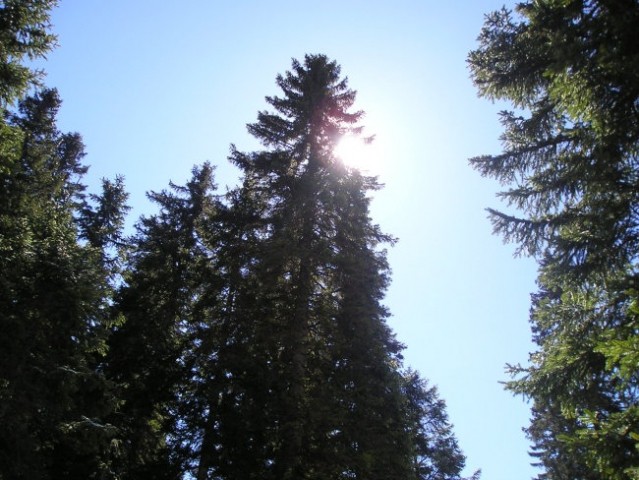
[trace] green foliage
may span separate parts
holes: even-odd
[[[487,16],[478,49],[470,53],[469,62],[479,93],[487,98],[509,100],[520,112],[501,112],[503,153],[471,159],[471,164],[484,175],[494,177],[510,188],[499,194],[509,205],[524,213],[520,217],[490,209],[495,232],[519,245],[519,252],[537,257],[540,265],[539,291],[533,298],[531,321],[538,350],[531,355],[530,366],[510,368],[515,378],[507,388],[533,399],[533,418],[528,433],[534,445],[533,454],[546,470],[539,478],[557,479],[592,478],[634,479],[639,462],[637,443],[637,330],[636,291],[639,243],[637,214],[639,117],[637,110],[639,95],[639,38],[635,33],[639,7],[635,1],[604,2],[596,1],[549,1],[521,2],[515,14],[504,9]]]
[[[130,257],[124,277],[125,282],[118,291],[114,308],[124,321],[114,329],[108,343],[109,347],[106,363],[106,373],[118,387],[118,397],[122,403],[112,422],[117,425],[123,443],[113,469],[124,478],[177,478],[186,461],[181,451],[179,425],[179,398],[188,391],[192,380],[187,356],[192,340],[192,311],[200,292],[208,287],[202,266],[207,256],[199,244],[198,224],[215,208],[210,193],[214,188],[212,168],[207,164],[193,171],[193,178],[184,188],[171,184],[171,191],[151,192],[148,197],[160,207],[160,213],[142,219],[137,226],[137,233],[131,241]],[[102,227],[101,217],[107,215],[98,215],[98,224]]]
[[[459,473],[464,466],[465,460],[459,449],[445,410],[445,402],[439,398],[436,387],[429,387],[426,381],[420,378],[416,372],[409,370],[404,375],[403,388],[406,404],[406,411],[409,431],[412,437],[413,457],[415,478],[421,480],[432,480],[459,479]],[[478,479],[481,472],[477,471],[471,478]]]
[[[56,38],[49,31],[49,11],[58,4],[56,0],[4,0],[0,5],[0,108],[5,108],[23,96],[27,89],[39,79],[41,73],[33,70],[23,63],[27,60],[33,60],[43,56],[54,46]]]
[[[109,253],[119,239],[126,199],[121,180],[113,184],[106,182],[103,195],[86,199],[81,179],[87,168],[82,165],[83,147],[80,135],[59,133],[55,123],[60,101],[55,90],[41,90],[25,98],[26,91],[37,84],[40,74],[23,63],[45,55],[56,39],[48,32],[48,14],[55,1],[7,0],[0,4],[0,105],[2,112],[0,123],[0,321],[2,362],[0,366],[0,478],[85,478],[108,474],[117,431],[106,419],[118,406],[111,384],[100,371],[106,349],[106,340],[111,320],[109,313],[113,284],[118,273],[116,256]],[[111,212],[100,231],[87,220],[106,208]]]
[[[104,342],[108,329],[107,311],[111,294],[108,269],[103,260],[102,249],[80,242],[78,221],[84,215],[79,206],[83,201],[84,186],[78,181],[87,169],[81,164],[83,148],[79,135],[59,133],[55,127],[55,116],[60,103],[55,91],[46,90],[21,102],[19,112],[10,116],[6,128],[20,133],[21,141],[6,169],[0,175],[3,190],[0,205],[0,326],[3,333],[0,349],[4,354],[0,372],[0,423],[2,427],[0,476],[8,478],[58,478],[73,475],[84,476],[107,468],[107,459],[115,429],[103,420],[117,405],[108,382],[96,369],[104,355]],[[122,210],[123,195],[113,209]],[[107,248],[108,242],[104,238],[99,247]],[[117,237],[117,227],[111,232]]]

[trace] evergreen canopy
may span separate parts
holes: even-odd
[[[101,194],[88,194],[81,178],[87,173],[81,136],[57,131],[56,116],[61,103],[56,91],[37,86],[38,73],[25,66],[25,59],[44,55],[55,39],[46,28],[53,1],[0,1],[0,353],[0,478],[205,479],[379,478],[458,479],[464,462],[438,392],[414,372],[402,369],[401,346],[386,324],[388,313],[382,302],[389,274],[383,245],[394,242],[369,219],[369,192],[379,187],[375,179],[341,165],[332,151],[343,133],[359,134],[362,112],[350,112],[356,98],[336,63],[321,55],[308,55],[277,79],[283,96],[266,98],[274,112],[260,112],[248,131],[263,143],[265,150],[246,154],[233,148],[230,159],[243,171],[241,185],[222,195],[216,192],[212,165],[196,167],[188,184],[149,194],[159,212],[141,218],[131,238],[122,236],[127,197],[122,178],[103,180]]]
[[[638,332],[639,170],[639,38],[636,27],[639,21],[639,4],[635,1],[540,0],[520,3],[514,12],[504,9],[488,15],[479,39],[479,48],[468,55],[474,81],[483,97],[510,101],[517,110],[501,112],[503,153],[473,158],[470,163],[484,175],[499,179],[508,188],[499,195],[521,214],[489,210],[496,232],[519,245],[519,252],[532,255],[539,260],[539,290],[533,297],[531,322],[537,349],[531,356],[529,366],[511,366],[513,377],[507,388],[533,400],[533,418],[528,434],[533,443],[533,455],[544,469],[540,479],[627,479],[639,476]]]

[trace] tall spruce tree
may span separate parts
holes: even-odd
[[[379,188],[375,179],[345,167],[332,153],[341,135],[362,131],[357,125],[363,114],[350,111],[356,96],[341,77],[339,66],[322,55],[307,55],[302,63],[293,59],[292,70],[276,78],[284,96],[266,98],[275,112],[260,111],[257,122],[248,126],[249,132],[268,149],[247,154],[232,148],[231,161],[243,171],[243,184],[229,193],[227,205],[208,227],[209,251],[218,248],[216,270],[226,280],[217,300],[209,304],[208,365],[201,368],[204,389],[209,399],[202,412],[198,478],[244,479],[458,478],[464,461],[454,440],[442,448],[452,460],[445,474],[429,476],[418,471],[416,456],[429,454],[415,446],[423,416],[415,414],[424,404],[416,393],[410,401],[401,369],[401,347],[385,323],[389,313],[381,302],[388,282],[388,267],[382,245],[394,241],[371,222],[368,211],[370,191]]]
[[[508,388],[533,400],[533,418],[528,434],[533,443],[533,455],[545,470],[540,479],[639,479],[638,313],[639,189],[639,38],[636,27],[639,17],[639,5],[636,0],[604,1],[565,0],[559,1],[542,0],[519,3],[514,13],[505,9],[488,15],[479,40],[480,46],[468,56],[473,78],[482,96],[510,101],[520,112],[502,112],[504,153],[471,159],[472,166],[510,187],[499,195],[522,212],[522,216],[490,210],[496,232],[519,244],[519,252],[535,256],[540,261],[539,292],[532,298],[531,321],[537,349],[531,356],[529,365],[511,367],[514,378]]]

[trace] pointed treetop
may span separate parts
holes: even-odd
[[[282,75],[277,75],[276,82],[283,92],[283,97],[273,96],[266,97],[267,102],[275,109],[275,113],[263,111],[258,114],[258,122],[248,125],[248,131],[265,145],[291,151],[300,151],[307,154],[309,146],[318,153],[334,147],[336,142],[345,133],[359,132],[362,128],[354,126],[364,115],[363,111],[348,112],[355,102],[356,92],[348,87],[348,78],[340,78],[341,68],[337,63],[328,59],[326,55],[305,55],[303,63],[293,58],[291,70]]]

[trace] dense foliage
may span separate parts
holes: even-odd
[[[120,469],[127,478],[170,477],[181,471],[199,478],[410,478],[433,479],[458,478],[465,461],[452,434],[443,403],[416,374],[402,371],[401,347],[384,322],[388,314],[381,302],[388,279],[385,255],[378,245],[393,241],[369,220],[367,191],[377,187],[375,180],[348,169],[332,153],[341,134],[360,131],[356,124],[362,113],[348,113],[356,95],[339,76],[339,66],[320,55],[293,62],[293,70],[276,80],[285,95],[266,98],[276,113],[262,112],[248,130],[269,149],[248,154],[233,149],[230,159],[244,172],[241,184],[224,195],[216,195],[211,166],[196,168],[188,185],[149,195],[162,209],[158,215],[142,219],[132,245],[131,262],[115,306],[126,321],[112,334],[109,366],[123,389],[122,430],[129,431]]]
[[[60,102],[56,91],[44,89],[24,98],[28,87],[33,86],[37,75],[21,63],[23,57],[33,58],[43,54],[54,40],[46,31],[47,14],[52,2],[28,2],[6,1],[0,9],[0,90],[2,114],[0,122],[0,343],[0,478],[55,478],[84,477],[108,470],[108,454],[116,432],[103,418],[117,406],[110,384],[100,372],[110,320],[108,312],[117,265],[113,255],[123,219],[125,195],[120,181],[105,181],[102,195],[86,196],[80,179],[87,169],[82,165],[83,145],[78,134],[63,134],[56,129],[55,118]],[[16,109],[15,99],[21,99]]]
[[[544,468],[541,479],[618,479],[639,478],[639,341],[638,268],[639,234],[639,34],[639,4],[634,0],[540,0],[520,3],[514,13],[505,9],[489,14],[479,39],[480,46],[468,56],[473,76],[482,97],[509,101],[518,111],[502,113],[504,152],[470,160],[476,169],[509,187],[500,196],[521,214],[490,210],[495,230],[507,240],[519,243],[519,252],[535,256],[539,262],[539,290],[532,298],[531,321],[536,349],[527,366],[513,366],[509,390],[532,399],[532,422],[527,432],[534,445],[532,454]]]
[[[430,480],[459,479],[464,462],[440,397],[415,372],[403,370],[400,345],[386,324],[387,311],[382,302],[389,274],[383,245],[394,241],[370,221],[368,192],[379,187],[376,181],[344,166],[332,153],[338,138],[347,133],[358,134],[361,112],[350,112],[355,96],[335,63],[320,55],[307,56],[276,80],[284,95],[266,99],[275,112],[261,112],[248,131],[265,145],[263,151],[244,153],[233,149],[230,160],[243,170],[242,184],[223,195],[217,193],[211,164],[196,167],[188,184],[149,194],[159,212],[141,218],[131,238],[122,235],[127,199],[122,179],[104,180],[101,194],[87,194],[81,179],[87,170],[81,136],[59,132],[55,120],[61,102],[56,92],[37,85],[38,76],[24,61],[44,54],[55,40],[47,31],[48,11],[54,1],[0,1],[0,323],[0,479],[41,478],[164,479],[353,479],[400,478]]]

